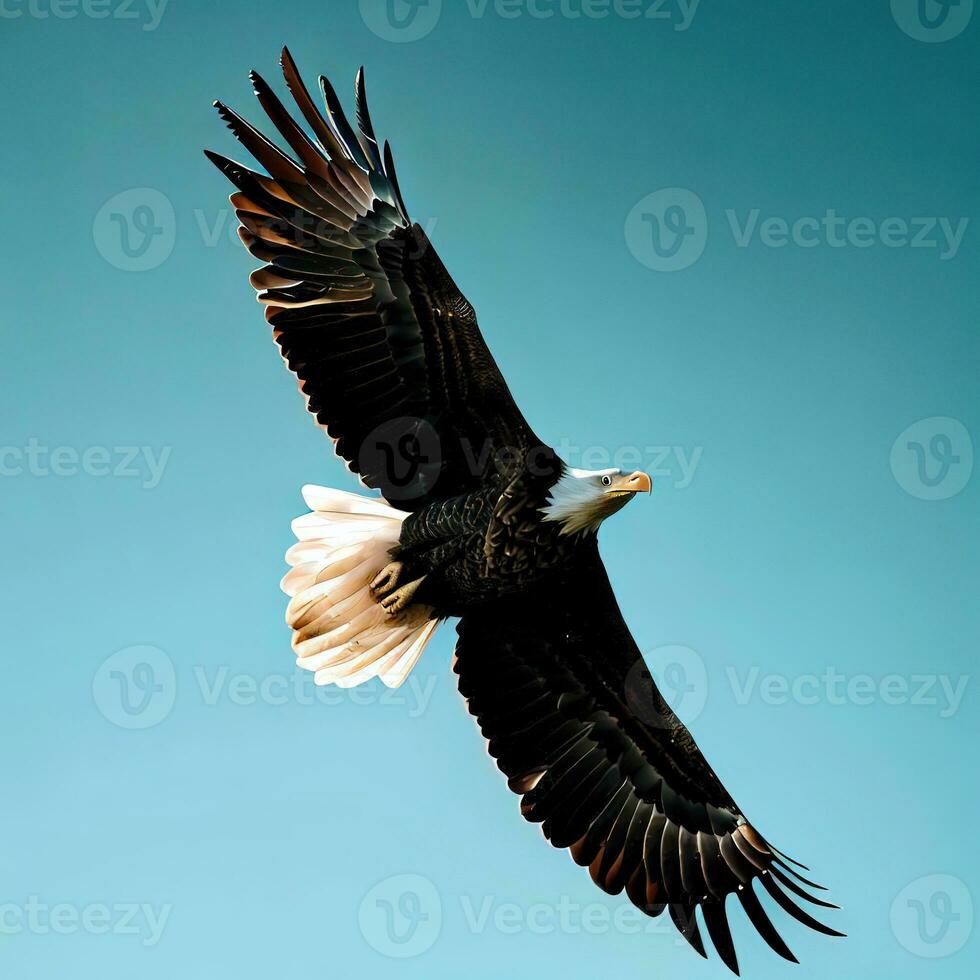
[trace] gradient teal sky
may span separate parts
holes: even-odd
[[[665,928],[644,935],[519,813],[451,682],[452,627],[442,627],[408,686],[387,700],[373,687],[317,703],[292,664],[278,583],[303,482],[355,488],[303,411],[245,279],[254,264],[235,239],[224,179],[201,156],[203,146],[244,159],[209,105],[217,97],[258,121],[246,74],[253,66],[272,82],[283,42],[307,74],[328,73],[343,96],[364,63],[376,128],[393,142],[405,200],[478,312],[489,342],[533,427],[579,465],[618,461],[655,470],[657,487],[605,527],[601,546],[630,626],[721,778],[767,837],[808,864],[845,910],[825,917],[851,938],[826,940],[780,918],[801,968],[780,962],[734,913],[744,976],[959,978],[976,975],[977,939],[970,933],[980,871],[970,820],[979,803],[975,767],[980,570],[979,476],[970,469],[980,430],[980,196],[977,183],[980,14],[923,0],[939,27],[922,26],[914,2],[827,0],[819,4],[460,2],[394,8],[421,38],[387,41],[381,2],[62,3],[1,0],[0,37],[6,201],[2,474],[7,659],[0,703],[6,745],[0,859],[0,964],[17,980],[396,976],[725,976],[720,960],[701,961]],[[671,272],[651,237],[681,216],[689,230]],[[389,947],[376,902],[394,901],[404,944]],[[148,681],[146,713],[126,713],[122,685]],[[130,934],[117,908],[136,903]]]

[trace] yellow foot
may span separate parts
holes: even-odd
[[[389,616],[395,616],[409,605],[423,582],[424,577],[409,583],[390,593],[381,600],[381,605]]]
[[[371,591],[376,593],[382,597],[394,590],[404,569],[404,564],[396,561],[389,564],[384,568],[381,571],[370,584]]]

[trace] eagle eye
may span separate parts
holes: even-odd
[[[611,485],[612,479],[610,475],[606,475],[601,478],[602,485],[607,487]]]

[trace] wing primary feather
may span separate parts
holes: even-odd
[[[249,74],[255,95],[269,118],[306,167],[313,170],[326,180],[330,179],[326,160],[321,149],[317,148],[307,135],[297,124],[287,111],[266,81],[253,69]]]
[[[685,892],[693,897],[702,898],[707,894],[708,887],[703,874],[699,849],[698,833],[689,831],[686,827],[682,826],[678,834],[678,848],[681,879]]]
[[[364,67],[362,65],[357,74],[355,85],[356,107],[356,114],[361,146],[365,153],[371,159],[372,169],[383,172],[383,168],[378,143],[370,115],[366,92]]]
[[[740,889],[736,894],[748,918],[754,927],[774,952],[791,962],[795,963],[799,962],[773,925],[752,887],[749,885]]]
[[[786,862],[777,856],[774,863],[779,865],[785,872],[791,875],[796,879],[809,887],[813,888],[820,891],[829,891],[826,887],[815,882],[805,877],[795,870]]]
[[[783,886],[796,895],[811,903],[820,907],[838,910],[839,906],[819,899],[811,895],[801,888],[791,879],[774,866],[770,866],[770,872]]]
[[[266,169],[274,179],[295,183],[302,183],[305,179],[301,168],[279,148],[234,111],[224,104],[216,100],[213,104],[222,119],[235,136]]]
[[[790,857],[783,852],[773,847],[766,840],[765,845],[773,854],[778,856],[788,862],[805,871],[809,872],[811,869],[804,864]]]
[[[675,926],[683,937],[700,956],[707,959],[707,954],[700,932],[696,916],[696,906],[692,904],[687,905],[675,902],[668,905],[668,909],[670,917]]]
[[[739,968],[726,912],[724,901],[710,899],[701,905],[706,927],[714,945],[723,961],[734,974],[739,975]]]
[[[810,916],[796,905],[777,885],[771,875],[763,874],[759,879],[764,887],[785,912],[803,924],[816,931],[825,935],[843,938],[844,934],[832,929]]]
[[[731,837],[731,839],[744,859],[750,863],[758,872],[764,872],[769,866],[769,862],[765,861],[762,855],[743,838],[742,835],[736,832]]]
[[[739,880],[727,863],[721,853],[719,840],[711,833],[698,833],[698,840],[702,875],[710,893],[720,899],[737,888]]]
[[[205,148],[204,154],[232,183],[241,188],[243,174],[252,180],[261,176],[244,165]]]
[[[649,881],[662,887],[661,854],[661,840],[667,821],[663,814],[654,808],[643,844],[643,859]]]
[[[730,836],[726,836],[719,839],[719,848],[722,856],[728,866],[741,884],[745,884],[753,879],[757,873],[757,869],[743,856]]]
[[[667,819],[661,838],[660,853],[660,860],[661,880],[668,898],[675,902],[680,900],[685,896],[681,874],[679,848],[679,838],[677,825]]]
[[[346,154],[342,144],[335,136],[314,103],[300,75],[288,48],[284,47],[281,52],[280,65],[288,88],[301,112],[325,151],[331,159],[346,159]]]
[[[621,876],[625,882],[627,893],[633,903],[642,909],[646,907],[647,878],[643,858],[643,849],[651,819],[655,811],[653,804],[640,802],[633,816],[623,848]]]
[[[386,139],[384,146],[384,172],[393,189],[398,205],[407,224],[411,222],[400,188],[396,172],[390,144]]]
[[[362,170],[369,172],[371,167],[363,152],[354,132],[347,119],[339,99],[331,83],[324,75],[319,75],[319,83],[327,111],[327,122],[336,137],[346,149],[347,158],[354,161]]]
[[[641,910],[650,914],[647,910],[650,904],[647,895],[647,877],[643,864],[635,865],[631,875],[626,884],[626,893],[632,903]]]

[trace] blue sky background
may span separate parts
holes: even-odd
[[[646,935],[520,815],[451,682],[452,627],[443,627],[407,687],[387,700],[374,686],[316,703],[308,678],[296,678],[277,587],[303,482],[354,487],[302,410],[245,279],[254,262],[234,240],[225,181],[201,156],[203,146],[243,157],[209,105],[217,97],[259,120],[245,73],[253,66],[272,80],[285,41],[308,76],[324,70],[343,93],[365,63],[376,127],[393,142],[407,204],[476,308],[490,343],[534,428],[578,464],[623,459],[657,471],[657,489],[604,528],[601,546],[630,625],[705,753],[745,811],[775,843],[806,861],[845,909],[827,917],[851,938],[832,942],[779,918],[802,967],[784,964],[732,913],[745,976],[973,977],[978,943],[971,931],[980,867],[970,834],[976,791],[979,497],[971,444],[980,438],[977,135],[980,14],[926,0],[931,30],[904,0],[807,4],[591,5],[448,3],[394,10],[420,38],[388,41],[381,3],[329,2],[65,6],[4,0],[0,29],[5,195],[2,513],[7,658],[0,703],[5,748],[0,859],[0,964],[4,976],[172,979],[533,974],[722,977],[662,928]],[[679,270],[663,272],[652,234],[686,201]],[[853,222],[836,248],[823,224],[807,223],[781,248],[781,226],[834,213]]]

